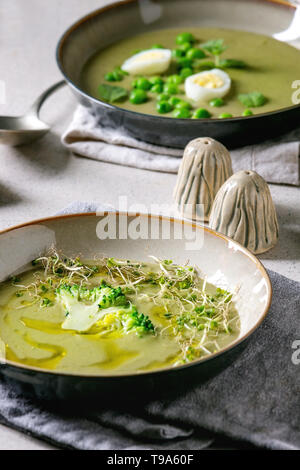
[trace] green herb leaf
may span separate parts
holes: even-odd
[[[199,60],[195,59],[193,63],[193,67],[197,70],[207,70],[215,68],[215,63],[211,60]]]
[[[203,44],[201,44],[201,48],[205,49],[208,52],[213,55],[218,56],[222,54],[227,48],[228,47],[224,45],[224,40],[222,39],[218,39],[216,40],[210,40]]]
[[[247,65],[244,61],[240,60],[232,59],[222,59],[219,64],[221,68],[239,68],[239,69],[248,67],[247,66]]]
[[[261,93],[256,91],[246,94],[241,94],[237,97],[241,103],[248,108],[253,107],[257,107],[262,106],[267,102],[267,98]]]
[[[105,84],[100,84],[98,88],[98,92],[101,99],[108,102],[112,103],[125,100],[128,96],[128,91],[123,88],[118,86],[114,86]]]

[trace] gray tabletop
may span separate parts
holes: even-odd
[[[171,203],[176,176],[172,175],[135,169],[93,161],[71,155],[60,144],[60,135],[71,120],[76,103],[67,88],[63,88],[49,99],[42,110],[42,116],[52,127],[52,131],[41,140],[33,144],[17,148],[10,148],[0,145],[1,168],[0,173],[0,230],[31,219],[52,215],[75,200],[89,201],[94,200],[116,205],[120,196],[127,194],[129,204],[138,202],[148,205],[152,203]],[[111,2],[110,0],[53,0],[49,3],[38,0],[12,0],[0,3],[1,28],[0,33],[0,47],[1,55],[0,78],[5,83],[6,95],[6,102],[0,105],[0,115],[7,114],[15,115],[22,114],[37,96],[47,87],[61,78],[55,62],[55,47],[59,37],[70,24],[89,11]],[[271,185],[271,191],[277,210],[280,227],[280,239],[278,245],[268,253],[260,257],[264,265],[292,279],[300,281],[300,188],[276,185]],[[0,425],[0,449],[45,449],[51,446]]]

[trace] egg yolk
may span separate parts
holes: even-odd
[[[205,88],[213,89],[223,87],[224,83],[222,79],[216,75],[211,73],[207,73],[207,74],[196,77],[193,81],[195,84]]]
[[[150,51],[147,53],[143,54],[138,57],[134,59],[134,62],[143,62],[148,60],[159,59],[163,58],[165,56],[159,51]]]

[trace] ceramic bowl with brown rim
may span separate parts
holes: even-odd
[[[175,393],[193,383],[200,384],[231,363],[249,342],[251,347],[251,338],[266,316],[270,306],[272,293],[269,277],[259,260],[242,246],[223,235],[202,226],[166,217],[153,216],[159,227],[159,237],[155,239],[148,238],[138,239],[120,239],[117,234],[121,214],[128,227],[135,215],[116,213],[117,236],[113,239],[99,239],[98,224],[108,213],[90,213],[55,217],[38,220],[5,230],[0,233],[0,282],[23,271],[32,260],[45,253],[53,246],[70,256],[77,254],[87,259],[91,259],[100,254],[123,259],[149,260],[148,255],[154,255],[163,259],[171,259],[180,264],[187,262],[198,266],[209,282],[231,290],[238,287],[235,302],[241,324],[239,336],[229,345],[217,352],[183,365],[144,372],[124,373],[117,375],[91,375],[83,373],[68,373],[34,367],[3,359],[0,365],[0,372],[3,379],[21,387],[24,392],[33,393],[40,398],[49,399],[81,398],[85,396],[108,399],[118,395],[121,389],[123,396],[130,396],[138,390],[141,395],[161,396],[166,392],[169,396],[171,390]],[[170,227],[170,238],[163,235],[163,226],[167,222]],[[192,234],[196,235],[197,246],[187,245]],[[153,219],[146,215],[140,216],[150,224]],[[178,237],[178,227],[190,230],[181,232],[182,236]]]

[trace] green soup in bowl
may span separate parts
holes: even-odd
[[[185,28],[184,33],[182,29],[169,29],[145,33],[119,41],[93,55],[83,69],[81,77],[82,88],[93,97],[106,100],[124,109],[155,115],[163,115],[167,117],[200,118],[218,118],[248,116],[278,110],[292,105],[292,84],[300,75],[300,52],[293,47],[269,37],[249,32],[216,28]],[[219,97],[217,84],[211,80],[203,85],[203,97],[195,101],[186,94],[185,83],[189,76],[210,71],[212,68],[216,75],[220,69],[229,77],[231,83],[221,101],[213,100]],[[171,50],[172,59],[166,70],[159,74],[155,73],[155,62],[153,58],[154,73],[149,72],[151,63],[151,50],[158,54],[161,50]],[[130,71],[122,75],[122,67],[130,57],[138,53],[137,62],[142,60],[141,51],[148,51],[148,62],[145,66],[146,73]],[[101,92],[102,84],[108,88],[117,86],[125,91],[124,95],[111,100]],[[181,102],[190,103],[189,112],[185,114],[175,111],[181,108]],[[134,93],[137,89],[143,95],[143,99],[135,99]],[[180,42],[180,38],[185,36],[192,38],[192,42]],[[171,105],[162,109],[159,104],[163,100]],[[252,100],[253,93],[263,98],[257,101]],[[218,45],[222,48],[219,52],[213,49],[214,43]],[[207,112],[196,113],[199,108]],[[206,93],[210,98],[205,98]]]

